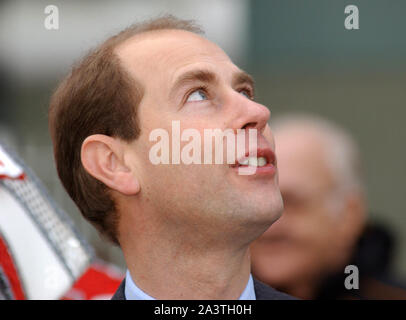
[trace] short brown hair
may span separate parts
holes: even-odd
[[[191,21],[178,19],[169,15],[133,25],[108,39],[81,60],[61,83],[51,98],[49,112],[49,127],[54,149],[54,155],[58,174],[67,192],[79,208],[83,216],[88,220],[105,236],[115,244],[119,244],[117,235],[118,215],[114,200],[111,196],[108,187],[87,173],[82,164],[80,154],[83,141],[89,136],[95,134],[102,134],[123,139],[125,141],[132,141],[140,135],[140,128],[137,118],[137,108],[143,98],[143,89],[139,82],[127,73],[122,67],[119,60],[114,51],[116,46],[135,35],[150,31],[169,29],[178,29],[201,34],[201,29]]]

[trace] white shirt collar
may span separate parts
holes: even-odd
[[[125,285],[125,296],[127,300],[156,300],[143,291],[134,283],[128,270],[127,270],[126,274]],[[246,287],[238,300],[256,300],[256,298],[253,281],[252,275],[250,274],[248,282]]]

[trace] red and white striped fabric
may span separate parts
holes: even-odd
[[[4,151],[2,146],[0,144],[0,179],[24,179],[25,175],[23,169]]]

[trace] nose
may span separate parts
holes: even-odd
[[[238,129],[246,129],[253,128],[258,130],[258,132],[263,133],[271,114],[270,110],[265,106],[250,99],[239,93],[235,94],[239,96],[234,97],[236,100],[234,105],[236,118],[235,119],[234,126]]]

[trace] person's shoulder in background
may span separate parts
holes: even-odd
[[[358,285],[359,289],[354,289],[348,290],[343,286],[346,275],[342,273],[331,275],[324,281],[323,285],[320,289],[317,298],[322,300],[329,299],[340,299],[385,300],[389,299],[402,300],[406,300],[406,282],[400,277],[393,272],[393,265],[396,248],[396,237],[389,227],[384,224],[377,222],[369,222],[359,240],[351,260],[347,265],[353,265],[357,267],[359,274]]]

